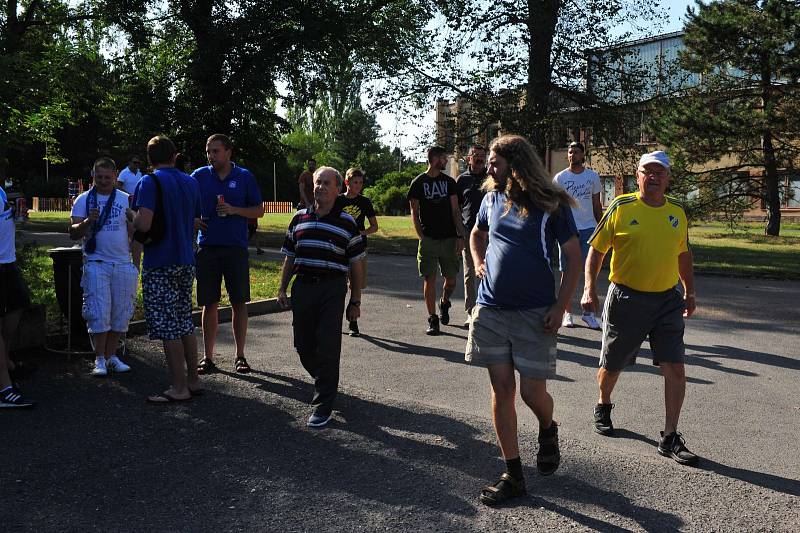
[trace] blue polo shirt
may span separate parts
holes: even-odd
[[[485,258],[485,274],[480,283],[477,295],[477,303],[482,306],[510,309],[533,309],[552,306],[556,301],[554,276],[550,266],[550,253],[556,241],[562,245],[578,234],[570,207],[561,205],[554,214],[547,214],[536,208],[532,209],[526,217],[521,217],[517,206],[512,204],[506,213],[506,194],[494,191],[487,194],[482,201],[477,217],[476,224],[479,229],[488,232],[489,238]]]
[[[165,232],[163,240],[154,245],[144,247],[143,267],[148,269],[179,265],[194,265],[193,239],[195,218],[200,216],[200,198],[197,182],[186,174],[174,168],[160,168],[154,172],[161,186],[164,211]],[[157,189],[155,183],[150,175],[146,175],[140,181],[135,190],[135,207],[145,207],[155,213]]]
[[[236,215],[229,215],[225,217],[219,217],[216,212],[217,196],[222,194],[225,202],[235,207],[252,207],[262,204],[262,197],[254,175],[246,169],[231,163],[232,167],[228,176],[222,181],[212,166],[208,166],[196,169],[192,175],[199,184],[201,196],[202,214],[209,229],[199,231],[198,242],[201,246],[235,246],[247,248],[248,242],[247,218]]]

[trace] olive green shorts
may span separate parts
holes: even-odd
[[[425,237],[419,241],[417,258],[419,275],[427,277],[436,275],[438,266],[442,276],[448,278],[455,277],[458,273],[461,260],[461,255],[456,253],[456,238],[434,239],[429,237]]]

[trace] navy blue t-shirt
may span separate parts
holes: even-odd
[[[252,207],[262,204],[262,197],[254,175],[248,170],[232,163],[231,173],[222,181],[212,166],[201,167],[195,170],[192,175],[199,183],[202,202],[202,213],[209,229],[199,231],[198,244],[205,246],[237,246],[247,249],[248,243],[247,218],[236,215],[230,215],[223,217],[216,215],[217,195],[223,195],[225,203],[235,207]]]
[[[195,265],[193,246],[194,220],[200,216],[200,194],[197,181],[188,175],[174,168],[162,168],[154,171],[160,183],[163,197],[165,231],[164,238],[155,245],[144,247],[143,267],[148,269],[176,265]],[[155,213],[157,188],[152,177],[148,174],[141,179],[135,190],[135,206],[148,208]]]
[[[554,275],[550,266],[550,252],[556,240],[561,245],[578,234],[570,207],[561,205],[552,215],[535,208],[525,218],[521,218],[515,204],[505,214],[506,194],[501,192],[490,192],[483,198],[475,224],[480,230],[489,232],[488,245],[485,258],[485,275],[480,283],[476,301],[480,306],[513,309],[533,309],[551,306],[556,301]]]

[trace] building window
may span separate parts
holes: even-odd
[[[624,178],[624,193],[629,193],[638,191],[638,186],[635,175],[626,175]]]
[[[602,176],[601,179],[602,188],[601,195],[601,201],[602,205],[607,206],[615,198],[616,194],[616,180],[615,176]]]
[[[800,176],[795,175],[785,176],[785,179],[780,188],[781,198],[781,206],[787,208],[800,208]]]

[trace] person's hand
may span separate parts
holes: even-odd
[[[595,290],[585,289],[583,295],[581,299],[581,307],[584,312],[591,313],[596,313],[599,306],[599,300]]]
[[[90,224],[94,224],[99,218],[100,213],[99,209],[95,208],[89,210],[88,214],[87,219]]]
[[[456,255],[460,256],[463,251],[465,246],[463,238],[456,238],[456,242],[455,247]]]
[[[360,307],[352,304],[348,304],[346,310],[346,317],[348,321],[354,321],[358,319],[361,315],[360,311]]]
[[[482,279],[483,279],[486,273],[486,266],[485,262],[475,266],[475,274],[477,278]]]
[[[557,304],[554,304],[545,314],[543,318],[543,328],[546,333],[551,334],[556,333],[561,326],[565,310],[565,309]]]
[[[237,208],[227,203],[223,203],[217,204],[216,209],[218,216],[224,216],[233,215],[237,213]]]
[[[290,307],[290,302],[285,290],[280,290],[277,297],[278,302],[282,309],[289,309]]]
[[[694,313],[696,309],[696,299],[693,294],[684,297],[685,305],[686,307],[683,313],[683,317],[687,318],[691,317]]]
[[[208,228],[208,224],[203,219],[199,218],[195,218],[194,221],[194,227],[195,231],[200,230],[206,231]]]

